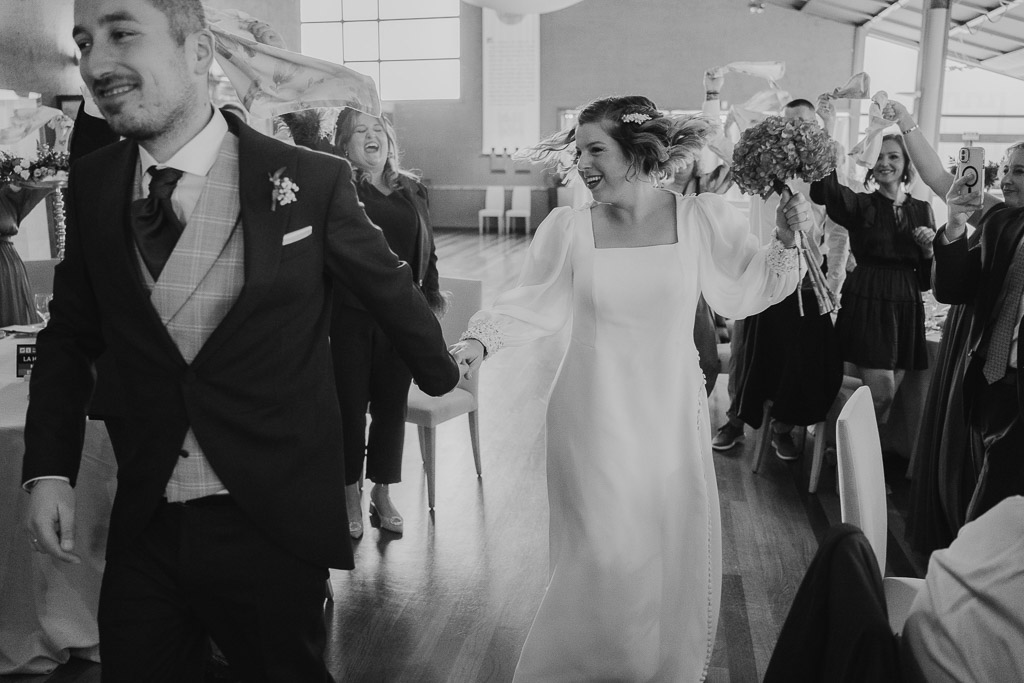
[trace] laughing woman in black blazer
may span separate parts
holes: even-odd
[[[381,528],[396,533],[403,533],[403,519],[390,499],[389,486],[400,481],[405,429],[406,403],[412,377],[389,340],[353,293],[336,285],[331,333],[335,376],[343,418],[346,489],[351,537],[359,538],[363,532],[360,479],[365,459],[366,477],[375,483],[370,495],[370,509],[379,516]],[[400,168],[394,127],[383,117],[378,118],[347,108],[338,117],[334,141],[335,153],[348,159],[354,166],[358,194],[370,219],[381,228],[392,250],[412,267],[417,284],[438,317],[443,313],[445,301],[439,290],[435,250],[426,189],[414,175]],[[367,408],[371,419],[368,438],[366,434]]]

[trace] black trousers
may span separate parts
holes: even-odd
[[[323,660],[326,639],[323,608],[327,568],[314,566],[280,549],[253,526],[229,496],[212,496],[185,504],[163,503],[144,533],[124,550],[107,559],[100,596],[99,628],[103,683],[166,683],[201,682],[210,637],[230,662],[233,675],[243,681],[332,681]]]
[[[336,305],[332,316],[331,343],[335,377],[342,418],[346,484],[350,485],[359,482],[365,457],[367,477],[376,483],[389,484],[400,482],[408,395],[412,379],[410,372],[389,340],[367,311],[348,306]],[[367,410],[371,419],[368,437],[366,427]]]
[[[971,409],[970,422],[975,438],[971,439],[972,453],[975,464],[980,467],[977,485],[967,511],[966,521],[973,521],[1005,498],[1016,495],[1024,495],[1024,419],[1017,395],[1016,376],[1015,372],[1007,379],[982,388]]]

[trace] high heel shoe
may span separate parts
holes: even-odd
[[[381,528],[396,534],[402,534],[404,530],[404,521],[402,517],[397,511],[390,499],[388,485],[384,484],[378,484],[371,490],[370,499],[370,514],[376,514],[379,518]]]
[[[362,537],[363,533],[363,529],[361,503],[361,490],[358,483],[345,486],[347,510],[349,521],[349,531],[351,538],[358,539]]]

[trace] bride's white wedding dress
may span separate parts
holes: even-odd
[[[721,578],[720,518],[704,383],[693,338],[695,308],[701,290],[714,311],[738,319],[761,311],[793,291],[797,282],[795,250],[783,251],[778,243],[759,249],[744,216],[716,194],[676,198],[677,244],[633,248],[595,248],[590,209],[556,208],[539,228],[516,286],[474,317],[469,331],[493,353],[504,345],[518,345],[557,331],[571,320],[571,339],[551,394],[547,418],[547,464],[550,516],[550,581],[517,666],[514,682],[611,681],[700,681],[706,676],[717,625]]]

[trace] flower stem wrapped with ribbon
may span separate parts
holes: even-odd
[[[835,168],[837,161],[836,145],[823,130],[814,123],[777,116],[769,116],[759,123],[745,130],[735,146],[733,156],[733,177],[738,187],[746,194],[755,194],[766,200],[774,192],[784,198],[790,191],[785,181],[799,178],[809,183],[822,179]],[[807,268],[821,314],[828,313],[838,308],[838,302],[827,286],[820,268],[822,258],[817,245],[811,240],[804,240],[798,231],[797,244]],[[798,297],[800,311],[803,316],[802,298]]]

